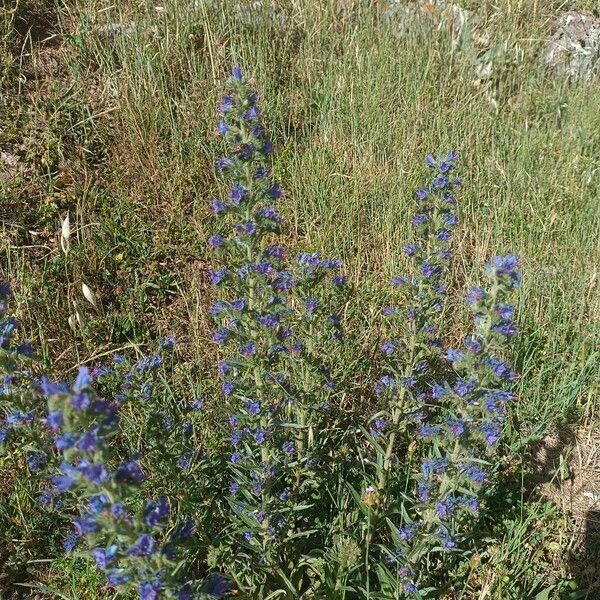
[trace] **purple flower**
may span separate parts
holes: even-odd
[[[256,416],[260,413],[261,407],[260,402],[258,401],[248,401],[246,404],[246,409],[250,415],[255,416]]]
[[[233,205],[238,206],[248,195],[248,191],[244,187],[237,183],[234,183],[231,189],[230,194],[230,199]]]
[[[442,216],[444,221],[448,227],[453,228],[458,224],[458,217],[455,215],[451,213],[446,213]]]
[[[503,321],[494,325],[490,328],[495,332],[507,338],[516,336],[518,334],[518,330],[514,322],[510,321]]]
[[[261,445],[265,443],[267,439],[267,432],[263,430],[259,430],[255,432],[254,437],[255,440],[257,444]]]
[[[151,527],[155,527],[165,523],[168,518],[170,513],[170,509],[168,501],[165,497],[161,496],[156,501],[152,500],[148,500],[143,512],[144,522]]]
[[[225,136],[231,129],[231,127],[223,121],[220,121],[217,126],[217,134],[220,136]]]
[[[288,441],[283,443],[282,448],[282,449],[286,454],[291,455],[294,453],[295,449],[295,445],[293,441]]]
[[[216,161],[215,165],[218,171],[225,171],[230,168],[234,165],[234,161],[230,158],[225,157],[221,157]]]
[[[59,410],[49,412],[47,419],[46,417],[46,422],[47,426],[56,431],[62,426],[63,422],[63,413]]]
[[[499,277],[508,277],[511,283],[516,287],[520,282],[520,261],[518,257],[512,253],[506,256],[497,256],[492,259],[490,267]]]
[[[400,528],[399,533],[400,539],[405,541],[409,541],[413,539],[418,531],[419,527],[417,523],[408,523]]]
[[[371,436],[376,437],[380,435],[387,427],[388,423],[386,419],[381,417],[375,419],[372,423],[370,430]]]
[[[272,329],[276,328],[279,323],[279,314],[267,314],[265,315],[259,315],[257,318],[257,322],[261,325],[267,328]]]
[[[224,267],[217,270],[213,270],[209,271],[209,277],[212,285],[218,285],[226,279],[229,274],[229,270]]]
[[[421,268],[422,274],[423,272],[424,277],[429,278],[440,275],[442,271],[441,266],[433,264],[427,260],[422,263]]]
[[[213,234],[209,239],[209,246],[211,250],[214,250],[219,248],[223,246],[225,242],[225,239],[219,234]]]
[[[243,78],[243,74],[240,67],[236,65],[235,64],[232,68],[232,79],[237,82],[241,82]]]
[[[379,347],[382,352],[387,355],[390,356],[393,354],[398,344],[397,340],[390,340],[382,343]]]
[[[391,282],[394,287],[400,287],[406,285],[412,285],[412,283],[408,277],[404,276],[393,276]]]
[[[422,214],[416,214],[413,218],[411,222],[414,227],[418,227],[426,223],[430,220],[429,216],[426,214],[420,213]]]
[[[452,231],[445,229],[437,230],[436,237],[439,241],[446,242],[450,241],[453,235]],[[440,256],[445,259],[451,258],[451,252],[447,251],[442,255],[440,252]]]
[[[84,367],[80,367],[79,372],[74,384],[73,388],[77,393],[87,388],[91,387],[93,380],[89,370],[87,367],[83,366]]]
[[[277,183],[273,183],[265,192],[268,197],[274,200],[275,200],[279,199],[282,195],[282,191],[281,186]]]
[[[475,463],[466,463],[461,465],[460,472],[474,483],[480,485],[485,482],[487,477],[487,473],[483,470]]]
[[[468,336],[464,342],[466,349],[473,354],[478,354],[482,351],[483,347],[483,342],[479,339]]]
[[[464,397],[475,389],[476,383],[475,381],[469,381],[462,379],[458,379],[455,384],[454,389],[457,395]]]
[[[225,397],[226,397],[230,396],[233,392],[235,390],[236,386],[235,382],[229,381],[223,381],[222,384],[222,390]]]
[[[71,404],[75,410],[82,411],[87,409],[90,405],[91,401],[89,395],[86,393],[80,392],[76,392],[71,398]]]
[[[243,113],[242,118],[247,121],[255,121],[259,119],[260,117],[260,111],[257,106],[253,106]]]
[[[424,188],[419,188],[421,189],[417,189],[415,193],[418,200],[422,202],[423,201],[427,198],[429,194],[428,190]]]
[[[212,338],[217,344],[222,345],[226,343],[229,339],[232,333],[228,329],[224,328],[220,328],[213,333]]]
[[[417,431],[417,435],[426,439],[439,435],[441,431],[441,427],[438,425],[429,425],[425,424],[420,427]]]
[[[255,355],[257,351],[256,345],[251,339],[240,346],[240,354],[245,357],[249,357]]]
[[[138,588],[139,596],[140,600],[158,600],[160,592],[162,586],[159,580],[156,580],[152,582],[145,581],[140,583]]]
[[[472,287],[466,297],[467,302],[472,305],[476,305],[479,302],[485,297],[486,293],[482,288],[476,287]]]
[[[258,216],[266,219],[271,220],[277,223],[281,223],[282,217],[275,208],[270,206],[266,206],[261,208],[258,212]]]
[[[219,104],[218,109],[218,113],[223,116],[232,110],[235,104],[234,99],[231,95],[226,95]]]
[[[418,244],[414,243],[404,244],[404,252],[408,257],[413,256],[419,252],[420,251],[420,247]]]
[[[142,534],[137,538],[136,542],[127,549],[127,553],[129,556],[140,557],[148,556],[152,555],[155,550],[156,544],[153,538],[148,534]]]
[[[119,466],[115,474],[115,480],[120,483],[143,483],[145,476],[139,464],[135,459],[124,463]]]
[[[100,431],[97,427],[82,435],[77,443],[77,447],[82,451],[91,452],[97,449],[100,441],[98,433]]]
[[[58,476],[54,476],[51,480],[53,485],[58,489],[59,493],[63,493],[67,491],[75,482],[74,478],[67,475],[60,475]]]
[[[252,220],[236,225],[236,232],[241,235],[245,235],[250,236],[254,235],[256,232],[256,224]]]
[[[130,574],[126,573],[123,569],[114,569],[107,574],[107,578],[108,582],[111,586],[117,587],[124,584],[130,580],[131,578]]]
[[[112,563],[117,554],[118,549],[116,545],[112,545],[107,548],[95,548],[91,550],[91,554],[95,561],[97,566],[103,571],[107,569]]]
[[[460,437],[465,432],[466,428],[465,424],[463,420],[449,417],[446,420],[446,424],[448,428],[456,437]]]
[[[89,535],[91,533],[95,532],[98,528],[98,523],[92,518],[88,516],[82,516],[84,517],[74,519],[73,522],[75,529],[79,536]]]
[[[448,183],[448,177],[442,175],[437,177],[433,180],[433,185],[438,189],[442,189],[446,187]]]
[[[496,422],[488,421],[480,424],[479,430],[483,436],[485,441],[489,445],[493,445],[500,439],[502,431],[501,430],[501,425]]]
[[[394,388],[396,384],[395,379],[388,375],[382,377],[376,385],[374,389],[375,395],[379,395],[385,391],[385,390]]]

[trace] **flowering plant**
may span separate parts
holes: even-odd
[[[357,394],[358,371],[372,353],[344,331],[343,317],[354,298],[339,261],[326,258],[317,251],[295,253],[281,245],[282,216],[277,208],[284,194],[268,168],[273,146],[267,135],[256,93],[236,66],[220,104],[217,131],[228,152],[215,162],[220,176],[227,185],[227,197],[211,201],[217,229],[208,241],[216,263],[208,276],[217,296],[210,309],[216,323],[212,338],[217,348],[221,394],[214,401],[223,415],[222,430],[204,422],[203,402],[196,396],[183,400],[169,385],[164,356],[175,345],[172,338],[163,341],[161,351],[135,361],[116,355],[110,366],[81,367],[73,385],[57,384],[45,378],[18,398],[46,398],[48,411],[44,419],[26,409],[4,408],[3,440],[15,424],[38,424],[52,440],[59,465],[41,499],[44,505],[62,509],[71,517],[73,530],[66,543],[68,549],[83,547],[117,593],[136,592],[141,599],[218,597],[230,590],[249,598],[403,598],[434,593],[460,551],[467,552],[499,464],[494,451],[501,439],[511,385],[517,376],[506,361],[507,348],[517,332],[510,295],[520,282],[519,261],[514,255],[493,258],[487,267],[488,285],[471,289],[466,298],[473,312],[473,330],[458,350],[448,347],[444,330],[454,232],[458,224],[456,194],[462,183],[456,173],[457,152],[425,159],[430,172],[428,185],[416,191],[417,211],[411,222],[415,238],[403,248],[413,265],[412,274],[391,279],[401,298],[384,309],[386,336],[377,345],[376,378],[372,393]],[[6,390],[18,380],[18,351],[10,345],[13,321],[4,320],[0,348]],[[209,449],[201,434],[210,426],[217,441]],[[363,411],[351,410],[345,399],[355,396]],[[190,508],[196,520],[180,516]],[[3,312],[7,290],[0,288]],[[172,489],[159,482],[167,476]]]

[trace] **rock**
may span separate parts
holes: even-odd
[[[600,62],[600,18],[589,12],[570,11],[559,18],[555,26],[555,30],[544,52],[544,61],[552,73],[557,76],[566,77],[573,81],[582,82],[592,82],[598,74]]]

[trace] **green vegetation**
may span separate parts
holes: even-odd
[[[494,533],[504,540],[500,547],[481,546],[484,561],[453,577],[465,583],[456,598],[596,598],[600,591],[598,575],[584,570],[600,558],[597,538],[581,536],[579,517],[566,515],[545,496],[540,482],[559,482],[578,430],[598,428],[600,294],[597,287],[600,252],[600,85],[579,86],[548,77],[540,56],[562,1],[506,0],[464,3],[482,16],[488,34],[506,45],[503,61],[489,81],[475,82],[472,65],[453,45],[449,27],[420,26],[399,30],[383,2],[340,0],[285,0],[260,3],[168,0],[155,7],[152,2],[84,0],[7,0],[0,9],[0,214],[2,218],[0,279],[11,282],[21,337],[34,343],[44,368],[72,379],[74,364],[91,364],[113,351],[142,352],[150,340],[173,333],[179,340],[173,399],[194,380],[212,418],[218,420],[220,402],[208,311],[213,293],[208,284],[209,254],[206,241],[215,228],[209,200],[220,193],[212,169],[220,148],[214,134],[214,109],[232,60],[239,63],[265,97],[261,102],[278,151],[274,171],[287,193],[282,205],[287,243],[341,258],[359,297],[360,309],[346,315],[355,331],[364,332],[387,300],[374,284],[405,269],[399,249],[409,239],[414,189],[422,183],[416,164],[436,148],[457,148],[467,180],[460,202],[459,246],[452,279],[465,289],[476,282],[488,257],[512,251],[523,258],[523,280],[518,299],[521,335],[513,359],[521,376],[512,410],[505,462],[510,474],[499,497]],[[62,527],[38,506],[36,484],[16,476],[10,457],[0,455],[0,597],[17,598],[33,585],[50,597],[101,598],[103,578],[83,559],[62,554]],[[532,447],[554,431],[569,432],[554,461],[534,466]],[[447,306],[457,341],[467,332],[468,316],[465,307]],[[61,220],[70,215],[69,253],[60,248]],[[365,348],[375,343],[372,330],[356,338]],[[95,307],[81,293],[84,282],[95,293]],[[135,432],[138,415],[130,414],[124,426]]]

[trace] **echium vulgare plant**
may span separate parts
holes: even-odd
[[[375,483],[363,493],[363,501],[369,508],[370,531],[368,541],[384,515],[391,528],[390,539],[381,532],[376,539],[383,541],[383,556],[378,568],[380,584],[394,595],[418,594],[421,583],[432,582],[431,553],[450,552],[469,538],[469,527],[479,510],[479,490],[486,481],[485,459],[501,436],[504,405],[511,396],[505,388],[517,376],[499,356],[503,345],[517,333],[512,318],[514,310],[505,297],[519,282],[518,260],[513,256],[495,258],[488,267],[490,290],[475,288],[467,296],[475,311],[475,332],[465,340],[463,350],[444,349],[442,312],[446,294],[445,279],[452,254],[450,243],[457,223],[455,191],[463,183],[454,173],[457,154],[453,152],[436,158],[429,154],[426,162],[433,174],[428,186],[417,190],[418,211],[412,220],[416,240],[405,245],[403,252],[415,262],[414,275],[394,277],[392,283],[406,291],[406,310],[386,306],[384,313],[390,323],[391,335],[379,345],[386,371],[375,387],[375,392],[383,401],[383,408],[371,418],[368,437],[378,456]],[[412,449],[425,455],[416,482],[414,503],[398,502],[407,483],[400,461]],[[403,526],[395,527],[397,514],[402,515]]]
[[[40,388],[48,403],[47,426],[53,433],[56,448],[62,458],[58,474],[54,476],[42,499],[43,503],[63,503],[62,498],[69,496],[77,501],[79,515],[72,519],[73,531],[65,542],[65,548],[70,551],[82,538],[86,541],[90,553],[99,569],[106,572],[108,585],[125,594],[135,590],[141,600],[155,600],[159,598],[189,599],[220,596],[226,589],[223,580],[215,576],[204,582],[191,579],[185,569],[185,541],[193,535],[195,527],[193,520],[180,521],[175,527],[170,522],[170,504],[165,496],[146,500],[142,506],[135,506],[135,500],[146,477],[137,456],[119,463],[108,441],[118,433],[120,398],[107,400],[97,396],[92,388],[93,379],[87,367],[81,367],[73,385],[55,384],[46,379],[42,380]]]
[[[379,506],[385,506],[388,499],[390,478],[399,447],[406,442],[409,429],[425,417],[423,408],[430,393],[428,382],[439,367],[437,360],[442,348],[440,324],[446,293],[445,280],[452,255],[450,244],[458,220],[455,210],[455,191],[461,184],[461,179],[453,175],[457,154],[453,152],[436,160],[431,154],[427,158],[427,165],[433,172],[428,186],[417,190],[418,212],[412,217],[412,226],[415,232],[414,241],[404,246],[404,252],[414,263],[413,274],[394,276],[391,284],[404,292],[405,307],[387,306],[382,311],[388,322],[389,336],[379,345],[384,373],[375,387],[375,393],[383,402],[382,410],[372,416],[369,431],[372,443],[377,449],[377,464],[376,485],[369,489],[375,517]]]
[[[230,185],[227,200],[213,200],[213,210],[220,222],[220,230],[210,238],[210,245],[221,265],[209,274],[220,295],[211,310],[219,326],[212,337],[223,349],[224,358],[219,365],[223,391],[229,411],[232,480],[228,491],[233,512],[226,542],[213,552],[214,562],[226,568],[238,587],[257,598],[279,588],[292,597],[299,597],[312,582],[306,571],[310,560],[303,555],[307,540],[316,529],[306,525],[318,512],[308,494],[318,488],[313,477],[316,467],[326,462],[325,438],[319,435],[329,421],[329,400],[335,392],[335,384],[326,360],[319,360],[327,345],[343,338],[339,313],[345,278],[338,273],[340,262],[320,257],[320,253],[301,253],[295,265],[290,265],[285,250],[273,243],[282,219],[274,204],[283,196],[279,184],[271,179],[268,161],[273,147],[266,134],[255,92],[250,91],[240,70],[234,67],[226,95],[219,104],[220,121],[217,130],[227,143],[228,155],[217,160],[216,167]]]
[[[473,527],[486,486],[492,486],[494,478],[494,464],[490,459],[502,435],[506,404],[513,398],[509,388],[518,376],[502,357],[509,342],[518,333],[514,321],[514,305],[508,302],[510,294],[520,283],[519,259],[513,255],[494,257],[486,268],[489,282],[486,288],[472,287],[466,298],[473,312],[473,331],[464,341],[460,349],[447,348],[444,356],[453,364],[453,378],[430,384],[432,401],[438,404],[437,419],[420,427],[416,433],[426,441],[429,451],[421,463],[421,469],[416,479],[416,501],[408,512],[408,521],[393,533],[398,547],[389,557],[398,567],[398,573],[407,592],[418,595],[420,585],[432,575],[422,568],[435,552],[444,554],[460,550],[473,534]]]

